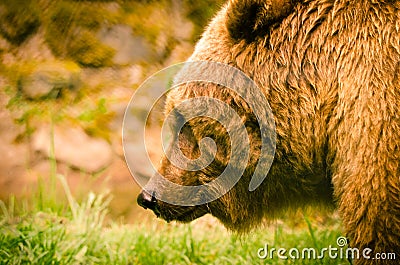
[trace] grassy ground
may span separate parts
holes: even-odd
[[[347,264],[345,259],[330,259],[326,252],[323,259],[310,258],[307,253],[302,259],[303,250],[311,248],[318,250],[331,246],[337,249],[337,238],[341,237],[340,224],[337,218],[316,214],[309,217],[307,211],[277,222],[265,228],[246,235],[236,235],[228,232],[213,219],[204,217],[190,224],[165,223],[154,218],[150,220],[142,219],[133,224],[124,224],[106,218],[111,197],[106,194],[89,193],[86,198],[78,202],[72,194],[64,176],[57,173],[57,161],[50,159],[50,179],[39,183],[37,193],[24,203],[11,197],[7,204],[0,200],[0,264],[143,264],[147,265],[158,264]],[[286,248],[287,252],[282,254],[288,257],[292,248],[299,249],[299,258],[279,259],[276,251],[271,256],[272,249]],[[268,245],[268,256],[262,259],[258,255],[266,255],[265,249]],[[54,148],[52,143],[52,153]]]
[[[35,198],[36,202],[35,207],[28,209],[13,199],[6,204],[0,201],[0,264],[346,264],[345,259],[332,259],[326,254],[324,259],[290,259],[279,259],[275,251],[273,260],[270,256],[264,259],[258,257],[258,250],[268,244],[269,253],[272,248],[299,249],[301,255],[303,248],[321,249],[330,246],[337,247],[336,241],[340,234],[340,224],[336,218],[327,218],[323,221],[303,215],[296,215],[300,220],[279,221],[268,227],[244,236],[240,236],[227,232],[220,224],[203,218],[189,225],[185,225],[173,223],[169,224],[153,220],[141,220],[134,224],[125,225],[106,220],[107,207],[110,197],[106,195],[89,194],[86,199],[79,203],[73,197],[63,176],[57,177],[64,189],[65,204],[46,198],[48,192],[41,190]],[[266,255],[263,250],[260,255]],[[289,251],[284,254],[289,257]]]

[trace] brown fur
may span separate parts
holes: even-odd
[[[264,218],[274,218],[282,211],[308,204],[336,204],[352,247],[364,248],[369,247],[375,252],[395,252],[400,259],[400,1],[358,0],[329,0],[289,1],[233,0],[218,13],[198,43],[190,60],[209,60],[225,63],[241,69],[257,83],[267,98],[275,116],[277,138],[276,155],[269,174],[260,187],[253,192],[248,192],[248,184],[259,154],[259,131],[247,105],[223,88],[210,84],[191,84],[181,87],[168,96],[168,110],[184,99],[196,96],[209,96],[221,99],[236,108],[245,122],[250,135],[252,157],[245,173],[237,185],[228,193],[216,201],[197,207],[178,207],[159,202],[161,217],[189,221],[209,212],[218,218],[230,229],[245,231],[258,224]],[[182,137],[185,154],[189,157],[195,157],[198,152],[195,142],[208,135],[213,135],[219,148],[216,159],[209,168],[200,172],[187,172],[174,168],[165,158],[159,170],[169,179],[184,185],[193,185],[207,182],[218,176],[228,161],[229,146],[225,131],[213,121],[201,117],[190,121]],[[383,260],[368,261],[358,260],[358,264],[385,264]]]

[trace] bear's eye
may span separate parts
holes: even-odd
[[[189,125],[185,124],[179,132],[179,135],[183,135],[184,134],[188,135],[191,130]]]
[[[185,122],[184,119],[183,115],[179,113],[176,109],[173,109],[171,114],[169,114],[170,116],[169,121],[168,119],[169,125],[169,129],[170,129],[173,136],[176,137],[182,134],[183,129]]]

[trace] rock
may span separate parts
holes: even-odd
[[[150,177],[154,175],[155,171],[155,167],[153,167],[146,156],[144,156],[143,150],[139,147],[140,143],[136,143],[130,142],[132,143],[124,143],[124,151],[128,156],[131,160],[126,161],[129,168],[130,168],[130,172],[135,180],[139,183],[144,183],[148,181]]]
[[[21,62],[55,62],[56,59],[48,45],[45,41],[45,33],[43,29],[39,29],[37,33],[28,38],[25,42],[20,45],[15,54],[17,61],[16,63]],[[68,66],[72,63],[64,63]],[[60,61],[59,64],[63,64]],[[76,65],[73,67],[77,67]]]
[[[181,43],[175,46],[175,47],[168,58],[164,61],[164,65],[168,66],[185,61],[188,57],[189,58],[193,51],[193,45],[189,42],[181,42]]]
[[[175,7],[180,6],[180,8],[173,8],[173,16],[174,18],[172,27],[173,31],[173,36],[179,41],[190,41],[193,35],[194,31],[194,27],[193,23],[184,16],[183,15],[184,12],[180,4],[174,4],[173,6]]]
[[[140,84],[143,80],[143,70],[141,66],[139,65],[134,65],[129,68],[129,84]]]
[[[79,128],[63,127],[55,127],[54,130],[53,136],[51,134],[51,130],[47,127],[43,127],[36,132],[33,136],[32,144],[35,151],[44,153],[47,157],[51,157],[50,149],[51,145],[51,136],[54,137],[54,145],[55,157],[57,161],[62,162],[86,172],[93,173],[97,172],[105,168],[111,164],[113,158],[113,154],[111,146],[105,140],[97,138],[93,138],[86,134],[83,129]]]
[[[134,64],[139,62],[148,60],[151,56],[152,52],[150,47],[152,46],[141,36],[134,36],[132,30],[129,26],[125,25],[115,25],[111,27],[104,27],[99,31],[98,36],[101,42],[113,48],[116,52],[113,58],[113,63],[117,65],[125,65]]]
[[[78,86],[80,82],[80,68],[75,63],[71,62],[47,62],[38,65],[30,72],[28,74],[21,77],[21,89],[26,96],[31,99],[36,99],[48,96],[54,93],[55,98],[63,88],[72,89]]]

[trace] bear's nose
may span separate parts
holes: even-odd
[[[156,209],[157,201],[157,200],[154,195],[155,193],[154,191],[150,191],[150,192],[144,190],[138,195],[137,199],[137,203],[142,207],[145,209],[150,209],[154,211]]]

